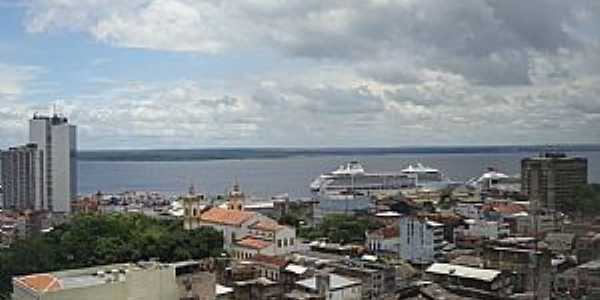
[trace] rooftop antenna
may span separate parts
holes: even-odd
[[[191,181],[190,184],[189,188],[188,193],[190,196],[195,196],[196,194],[195,186],[194,185],[193,181]]]

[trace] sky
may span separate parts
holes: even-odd
[[[348,147],[600,143],[600,1],[594,0],[288,0],[0,0],[0,148],[27,142],[27,121],[34,112],[49,113],[55,108],[78,126],[79,149],[251,147]]]

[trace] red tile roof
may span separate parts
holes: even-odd
[[[54,276],[50,274],[36,274],[20,277],[15,279],[15,281],[24,286],[34,290],[39,293],[51,292],[61,290],[62,286],[58,279]]]
[[[484,205],[482,209],[484,212],[493,211],[503,214],[514,214],[527,211],[527,209],[524,205],[513,203],[493,202],[485,205]]]
[[[259,263],[267,264],[282,268],[286,266],[288,262],[283,256],[272,256],[258,254],[258,255],[254,256],[251,260]]]
[[[272,243],[258,239],[256,239],[251,237],[247,237],[237,242],[236,243],[237,246],[260,250],[269,247]]]
[[[462,219],[460,216],[454,213],[450,212],[434,213],[430,213],[421,212],[417,213],[418,217],[444,224],[445,225],[456,225],[460,223]]]
[[[266,220],[261,220],[251,225],[250,227],[254,229],[265,231],[278,231],[286,227],[279,225],[276,221],[268,219]]]
[[[233,225],[238,226],[247,221],[256,215],[256,213],[243,211],[226,209],[215,207],[203,213],[200,217],[201,221],[210,223],[226,225]]]
[[[376,230],[369,233],[369,235],[375,235],[383,237],[383,239],[387,239],[398,238],[399,236],[399,229],[397,224],[389,226],[387,226]]]

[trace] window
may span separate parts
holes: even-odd
[[[282,241],[283,240],[279,239],[278,238],[277,243],[278,248],[281,248],[282,246]]]
[[[288,246],[288,240],[289,239],[285,238],[283,240],[283,246],[286,247]]]
[[[294,246],[294,238],[290,238],[290,243],[289,241],[290,245],[290,246]]]

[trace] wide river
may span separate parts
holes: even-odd
[[[480,175],[490,166],[508,174],[518,174],[520,170],[520,159],[537,153],[447,154],[407,154],[361,155],[357,156],[339,155],[310,156],[267,159],[180,161],[123,162],[119,161],[80,161],[78,165],[79,193],[85,194],[99,191],[112,193],[130,190],[155,191],[173,195],[185,192],[192,182],[200,192],[212,195],[224,193],[237,180],[245,192],[250,195],[260,197],[284,193],[297,197],[310,195],[308,186],[311,181],[322,173],[330,171],[350,160],[359,160],[367,171],[396,171],[416,162],[439,169],[451,179],[457,181],[464,181]],[[568,154],[572,156],[588,157],[588,174],[590,182],[600,182],[600,152],[577,152]]]

